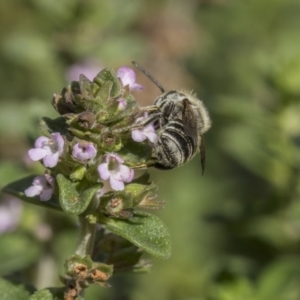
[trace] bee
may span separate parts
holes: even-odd
[[[203,135],[211,126],[211,121],[207,110],[202,101],[197,98],[193,93],[173,90],[166,92],[162,86],[144,69],[134,61],[133,64],[147,76],[161,90],[162,94],[155,99],[153,105],[145,108],[148,113],[148,119],[144,122],[148,124],[153,122],[158,133],[158,138],[154,145],[153,156],[153,166],[156,168],[166,170],[175,168],[189,161],[199,152],[201,156],[202,173],[204,172],[205,164],[205,149]]]

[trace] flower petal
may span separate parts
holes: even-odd
[[[142,130],[138,130],[139,129],[135,130],[132,130],[131,136],[132,134],[132,139],[137,142],[143,142],[146,138],[146,137],[143,131]]]
[[[98,167],[98,172],[101,179],[105,180],[109,179],[109,178],[111,175],[108,169],[108,163],[101,163]]]
[[[72,153],[72,156],[80,160],[87,160],[92,158],[96,156],[97,151],[93,144],[89,143],[82,144],[78,143],[74,145]]]
[[[157,138],[157,136],[155,132],[144,132],[144,134],[152,143],[156,142]]]
[[[59,158],[59,153],[57,152],[51,155],[47,155],[47,156],[43,158],[43,163],[45,167],[51,168],[57,165]]]
[[[28,197],[33,197],[38,195],[42,192],[43,188],[42,186],[34,185],[32,186],[31,186],[24,191],[24,194]]]
[[[120,163],[121,165],[124,161],[120,156],[114,153],[108,153],[106,156],[106,162],[109,163],[110,161],[114,161]]]
[[[88,144],[86,147],[86,152],[88,152],[90,156],[90,158],[92,158],[96,156],[97,151],[93,144]]]
[[[76,158],[77,158],[78,154],[82,151],[82,149],[79,144],[80,143],[76,143],[73,147],[72,152],[72,156]]]
[[[58,152],[60,153],[58,154],[61,154],[63,150],[64,144],[64,140],[62,136],[59,132],[58,132],[51,134],[51,137],[52,141],[56,143]]]
[[[134,176],[134,171],[127,166],[123,165],[120,165],[119,170],[120,177],[122,181],[127,182],[131,182]],[[116,176],[111,176],[114,177]]]
[[[37,161],[43,158],[47,155],[49,154],[47,150],[39,148],[33,148],[28,151],[28,154],[31,159],[31,160],[36,161]]]
[[[118,106],[118,110],[121,111],[125,110],[127,105],[126,100],[124,98],[120,98],[116,101],[119,103]]]
[[[136,75],[133,69],[124,66],[124,67],[119,68],[117,72],[117,77],[120,78],[121,82],[122,82],[123,86],[129,85],[130,86],[135,83],[136,77]]]
[[[40,200],[42,201],[46,201],[50,200],[52,196],[54,191],[53,188],[47,188],[49,189],[45,189],[41,192],[40,196]]]
[[[138,129],[132,130],[132,139],[137,142],[142,142],[147,138],[153,143],[157,140],[157,136],[155,130],[154,125],[151,123],[142,128]],[[140,124],[147,120],[148,116],[147,112],[145,112],[143,116],[138,118],[135,120],[135,124]]]
[[[53,189],[55,186],[55,181],[54,177],[50,176],[49,174],[45,174],[44,177],[46,179],[48,186],[50,185]]]
[[[110,179],[110,184],[112,189],[117,191],[122,190],[124,189],[124,185],[123,181],[121,181],[111,176]]]
[[[40,137],[36,139],[35,144],[35,148],[43,148],[44,146],[48,144],[50,139],[48,137],[44,136],[40,136]]]
[[[140,91],[144,89],[144,87],[142,85],[135,83],[131,85],[130,88],[131,90],[136,91],[134,90],[139,91]]]

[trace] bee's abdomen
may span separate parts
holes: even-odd
[[[156,162],[155,167],[161,169],[171,169],[181,165],[192,158],[197,151],[196,141],[192,139],[184,133],[184,129],[182,123],[178,121],[172,121],[160,132],[157,143],[155,147]]]

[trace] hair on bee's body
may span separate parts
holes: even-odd
[[[157,168],[166,170],[180,166],[192,159],[200,151],[202,169],[204,172],[205,162],[205,151],[203,135],[211,126],[211,121],[208,113],[202,101],[198,99],[193,93],[173,90],[165,92],[161,85],[146,71],[139,64],[133,63],[162,90],[162,95],[158,96],[149,110],[149,117],[148,122],[153,121],[158,132],[158,139],[154,146],[153,155],[154,153],[153,161],[154,160],[153,166]]]

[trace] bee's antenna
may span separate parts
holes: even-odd
[[[136,67],[148,77],[161,91],[163,93],[165,92],[164,88],[159,84],[157,80],[142,67],[136,62],[134,61],[131,62],[134,64],[135,68]]]

